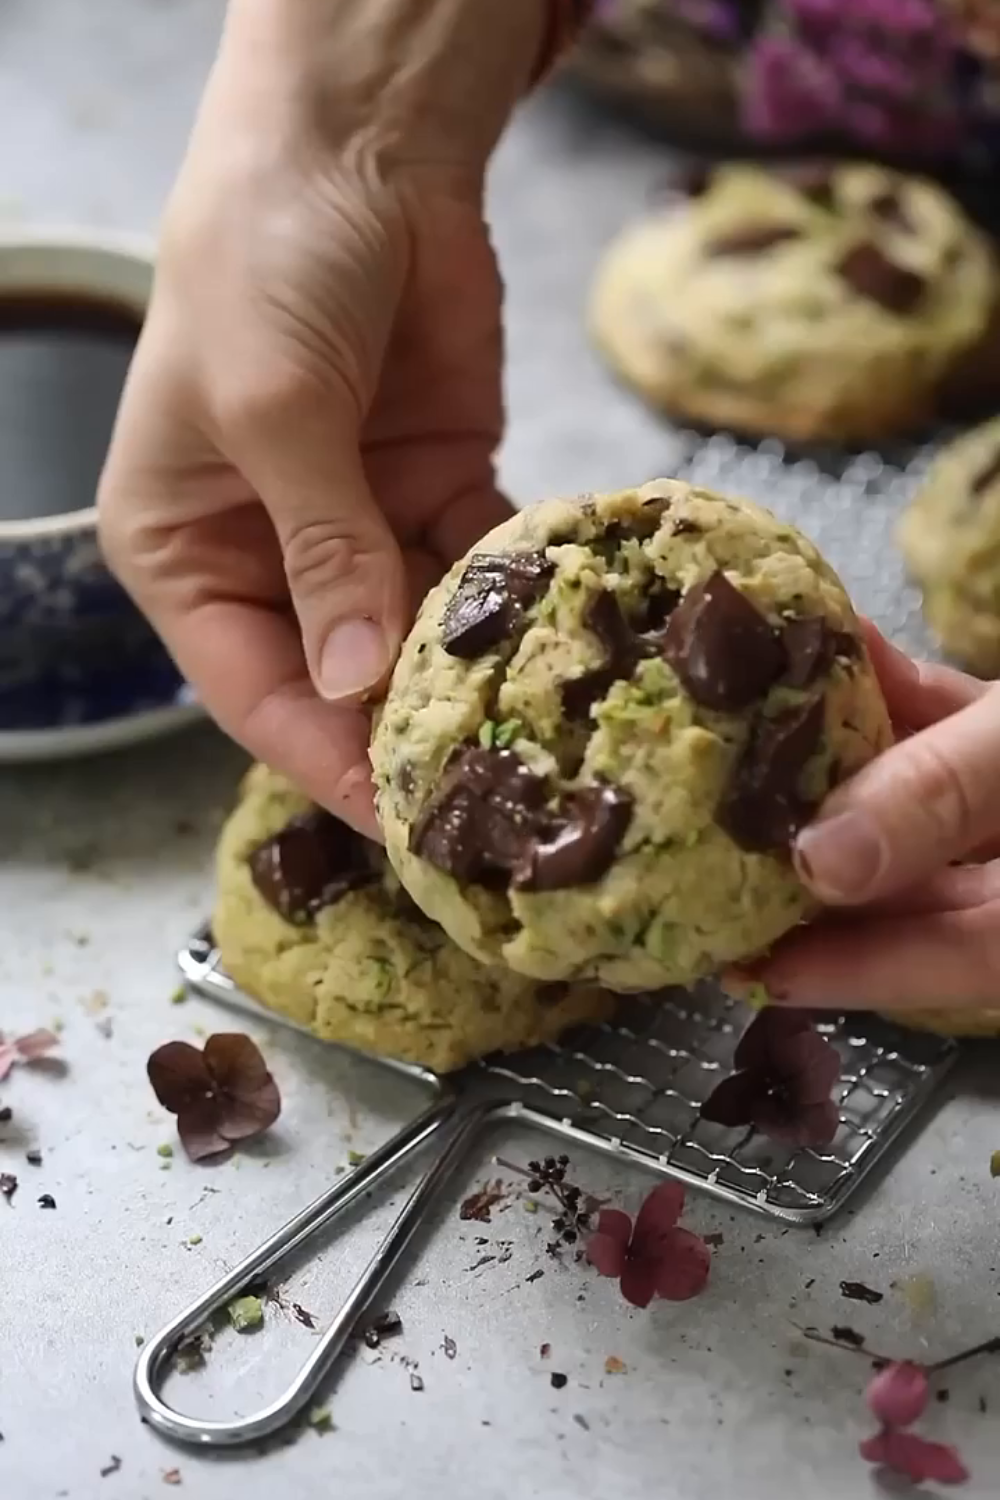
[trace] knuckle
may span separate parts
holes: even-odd
[[[284,544],[284,565],[289,584],[298,595],[310,595],[335,589],[347,582],[364,566],[369,553],[333,521],[316,521],[298,525],[286,538]]]
[[[316,382],[309,373],[290,361],[270,360],[266,371],[241,372],[235,380],[222,380],[214,391],[212,404],[218,426],[229,442],[239,445],[258,445],[266,434],[276,429],[287,431],[289,424],[300,418],[317,403]]]
[[[941,841],[949,843],[973,836],[975,819],[972,795],[959,768],[949,756],[936,746],[932,739],[916,736],[908,744],[909,777],[912,800],[907,807],[908,814],[929,823]]]

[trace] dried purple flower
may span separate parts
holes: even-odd
[[[247,1035],[235,1033],[210,1035],[202,1050],[182,1041],[169,1042],[151,1053],[146,1070],[158,1101],[177,1117],[178,1131],[188,1157],[196,1161],[225,1152],[237,1141],[251,1139],[270,1127],[280,1115],[281,1103],[278,1088],[257,1046]]]
[[[774,1140],[796,1146],[823,1146],[831,1142],[838,1128],[838,1109],[830,1094],[841,1072],[837,1050],[818,1034],[807,1017],[798,1011],[768,1007],[756,1016],[741,1037],[734,1056],[736,1071],[721,1082],[701,1107],[701,1118],[729,1127],[752,1126]]]

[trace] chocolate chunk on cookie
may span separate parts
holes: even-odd
[[[457,756],[447,770],[440,790],[432,796],[412,831],[411,844],[413,851],[464,883],[529,890],[551,890],[594,882],[605,872],[628,825],[632,798],[610,786],[583,787],[553,799],[543,779],[529,770],[513,751],[469,746]]]
[[[499,646],[517,633],[527,610],[542,597],[553,566],[542,553],[518,553],[508,556],[474,555],[467,566],[442,622],[442,642],[448,654],[463,659],[474,659]]]
[[[778,678],[785,666],[785,652],[778,632],[749,599],[730,583],[722,570],[717,570],[704,582],[690,588],[671,617],[664,636],[663,654],[695,702],[722,712],[739,712],[761,697]]]
[[[293,818],[285,827],[254,849],[248,858],[253,883],[266,902],[289,922],[300,925],[310,922],[320,910],[334,904],[350,891],[379,879],[380,851],[365,838],[324,810],[318,809]]]
[[[814,809],[804,797],[800,785],[802,773],[820,745],[824,721],[823,699],[818,697],[769,718],[761,717],[753,728],[745,750],[736,765],[716,812],[716,820],[739,847],[750,852],[773,852],[786,847]]]
[[[982,494],[994,484],[1000,477],[1000,450],[998,450],[975,475],[970,484],[970,490],[973,495],[978,496]]]
[[[513,887],[527,890],[550,891],[593,884],[608,871],[630,822],[633,803],[629,794],[611,786],[594,786],[585,788],[564,798],[547,828],[541,828],[537,842],[514,877]]]
[[[838,263],[836,268],[839,275],[854,291],[889,311],[903,316],[913,311],[923,296],[927,285],[925,278],[915,272],[900,266],[886,256],[874,243],[865,241],[853,246]]]
[[[545,808],[546,792],[544,781],[529,770],[512,750],[467,746],[455,755],[446,770],[439,789],[428,801],[412,830],[410,844],[414,852],[462,882],[505,888],[513,871],[519,867],[536,835],[538,814]]]
[[[801,231],[792,225],[768,224],[755,225],[751,224],[713,239],[705,245],[705,252],[710,257],[752,257],[764,254],[777,245],[800,239]]]

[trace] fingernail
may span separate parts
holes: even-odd
[[[822,900],[862,900],[883,868],[884,849],[880,833],[868,817],[856,812],[844,812],[810,825],[799,834],[793,849],[793,859],[799,875]]]
[[[359,696],[376,686],[386,674],[390,665],[389,645],[382,629],[371,619],[359,618],[339,622],[330,633],[322,649],[319,667],[319,687],[324,698],[333,702]]]

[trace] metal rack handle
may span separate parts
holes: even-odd
[[[462,1112],[453,1130],[446,1129],[456,1112],[456,1099],[446,1095],[369,1156],[351,1176],[324,1192],[164,1327],[142,1348],[133,1377],[134,1395],[143,1419],[161,1434],[177,1442],[204,1447],[230,1447],[257,1441],[283,1428],[302,1411],[341,1352],[366,1307],[375,1297],[421,1221],[424,1206],[453,1170],[480,1129],[490,1107]],[[371,1188],[375,1186],[443,1131],[447,1138],[316,1348],[287,1390],[255,1415],[229,1422],[204,1420],[175,1412],[158,1393],[181,1340],[197,1331],[247,1286],[273,1270]]]

